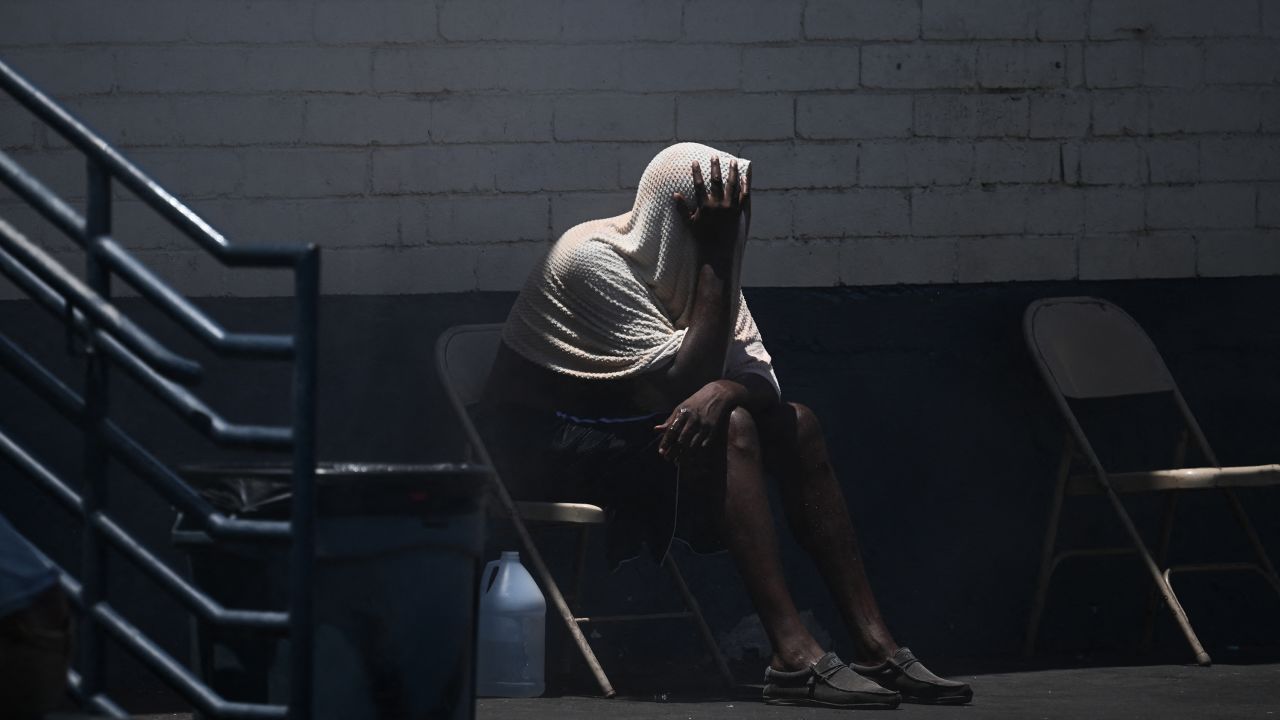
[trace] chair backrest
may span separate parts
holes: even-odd
[[[1028,307],[1024,316],[1024,331],[1026,342],[1047,381],[1062,395],[1076,399],[1092,399],[1176,391],[1176,386],[1158,350],[1136,321],[1115,304],[1088,296],[1038,299]]]
[[[480,400],[499,347],[502,326],[498,324],[477,324],[451,327],[438,338],[436,345],[436,360],[438,375],[458,419],[468,439],[468,454],[491,468],[493,463],[476,426],[471,417],[469,407]]]
[[[497,353],[501,337],[502,324],[476,324],[451,327],[437,341],[437,366],[441,380],[458,410],[465,411],[466,407],[480,400],[487,379]]]

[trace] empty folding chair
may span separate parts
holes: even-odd
[[[493,475],[493,489],[499,511],[511,520],[536,577],[606,697],[614,697],[615,691],[580,628],[582,624],[681,618],[693,621],[723,680],[731,686],[735,681],[708,627],[673,558],[669,554],[663,562],[687,610],[678,612],[584,617],[575,615],[583,579],[589,528],[605,523],[605,513],[599,506],[580,503],[514,501],[496,471]],[[455,326],[443,333],[435,345],[439,375],[476,458],[489,467],[494,467],[489,453],[471,418],[470,409],[480,398],[499,346],[502,326],[497,324]],[[546,565],[526,526],[534,523],[580,527],[574,581],[574,594],[566,599]]]
[[[1024,315],[1024,334],[1028,348],[1066,424],[1067,432],[1048,524],[1036,592],[1028,624],[1025,653],[1032,653],[1051,577],[1062,560],[1072,557],[1136,553],[1176,620],[1200,665],[1208,665],[1210,660],[1170,584],[1173,572],[1221,570],[1248,570],[1260,573],[1279,595],[1280,580],[1233,489],[1280,484],[1280,465],[1222,467],[1153,343],[1139,325],[1121,309],[1108,301],[1087,297],[1043,298],[1030,304]],[[1210,489],[1221,490],[1253,549],[1256,562],[1206,563],[1160,568],[1120,500],[1121,493],[1165,492],[1167,499],[1157,556],[1163,561],[1171,536],[1177,498],[1186,491]],[[1170,394],[1180,413],[1182,432],[1174,454],[1173,468],[1136,472],[1111,472],[1102,464],[1069,401],[1145,395]],[[1131,547],[1055,550],[1061,512],[1065,498],[1085,495],[1106,495],[1130,539]],[[1208,464],[1203,467],[1182,467],[1189,440]],[[1073,475],[1077,463],[1087,466],[1088,474]]]

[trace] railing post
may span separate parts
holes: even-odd
[[[293,399],[294,410],[293,497],[291,520],[292,541],[290,605],[289,610],[291,659],[289,717],[293,720],[308,720],[312,717],[314,665],[313,660],[314,617],[315,531],[316,501],[314,483],[316,456],[316,379],[319,286],[319,249],[312,245],[295,266],[296,330]]]
[[[235,246],[71,115],[0,61],[0,92],[10,95],[87,157],[87,210],[84,218],[0,152],[0,180],[87,250],[84,284],[71,278],[61,265],[0,222],[0,260],[6,273],[43,306],[62,312],[71,339],[79,332],[85,360],[83,398],[0,335],[0,360],[65,415],[72,417],[82,430],[82,478],[79,496],[35,461],[18,464],[84,517],[80,583],[61,570],[64,587],[80,607],[77,666],[69,675],[74,692],[86,704],[113,717],[126,717],[103,693],[106,682],[105,641],[109,635],[204,712],[220,717],[312,720],[314,684],[315,486],[319,248]],[[107,516],[111,453],[173,501],[190,504],[205,521],[226,530],[227,537],[292,538],[289,621],[292,687],[289,707],[224,700],[110,607],[107,596],[107,548],[114,542],[159,583],[204,614],[214,613],[223,623],[279,629],[286,619],[276,612],[226,610],[163,565]],[[294,505],[290,525],[273,521],[224,521],[186,485],[110,420],[109,368],[113,359],[197,422],[204,436],[230,443],[278,446],[293,439]],[[297,307],[295,336],[229,333],[111,240],[113,184],[133,191],[144,203],[226,265],[294,269]],[[293,383],[293,432],[288,438],[276,428],[227,424],[181,388],[174,390],[156,371],[192,382],[199,375],[200,365],[170,353],[118,313],[111,301],[112,271],[219,353],[295,360]],[[4,454],[23,453],[13,444]],[[7,250],[20,248],[15,258]]]
[[[90,519],[107,503],[108,451],[104,434],[109,405],[108,361],[92,344],[92,325],[86,327],[85,344],[83,479],[82,495],[85,524],[83,532],[82,561],[82,587],[83,609],[80,622],[80,662],[81,688],[86,697],[92,697],[104,691],[104,634],[92,617],[94,608],[106,599],[106,546]],[[104,298],[110,298],[110,273],[93,252],[95,238],[108,235],[111,230],[111,178],[103,166],[91,159],[87,163],[87,194],[86,233],[89,251],[86,255],[86,280],[92,290]]]

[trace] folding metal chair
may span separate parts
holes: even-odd
[[[1024,315],[1025,341],[1068,427],[1044,544],[1038,583],[1028,625],[1025,654],[1032,653],[1050,580],[1061,561],[1071,557],[1137,553],[1163,599],[1171,611],[1200,665],[1211,663],[1170,583],[1172,573],[1218,570],[1250,570],[1260,573],[1280,595],[1280,580],[1233,488],[1280,485],[1280,464],[1222,468],[1154,344],[1134,319],[1112,303],[1090,297],[1045,298],[1031,303]],[[1157,492],[1167,493],[1157,557],[1163,563],[1168,550],[1177,500],[1183,491],[1221,489],[1255,552],[1256,562],[1188,564],[1160,569],[1119,498],[1122,493]],[[1170,393],[1180,413],[1183,426],[1174,454],[1173,469],[1112,473],[1104,467],[1068,401],[1157,394]],[[1055,551],[1061,511],[1066,496],[1106,495],[1132,542],[1132,547],[1100,548]],[[1209,466],[1183,467],[1188,442],[1192,440]],[[1072,475],[1072,469],[1080,460],[1089,467],[1089,475]],[[1148,611],[1146,637],[1149,641],[1155,600]]]
[[[686,607],[686,611],[609,616],[580,616],[576,614],[582,589],[589,531],[591,527],[605,523],[605,513],[599,506],[580,503],[514,501],[495,469],[492,477],[497,509],[512,522],[535,575],[595,678],[604,696],[612,697],[616,694],[581,629],[580,625],[645,620],[688,619],[694,623],[722,678],[732,687],[734,678],[674,559],[668,554],[663,563]],[[489,453],[472,420],[469,410],[480,398],[499,346],[502,325],[497,324],[455,326],[446,331],[437,341],[436,356],[439,375],[455,412],[465,431],[474,457],[490,468],[494,467]],[[547,567],[527,528],[529,524],[568,525],[580,527],[573,582],[574,593],[566,598]]]

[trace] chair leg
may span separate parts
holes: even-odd
[[[579,615],[583,606],[583,584],[590,526],[584,525],[579,527],[578,538],[578,545],[574,570],[572,595],[567,599],[571,612]],[[571,661],[572,647],[565,645],[559,659],[561,668],[567,673]]]
[[[698,602],[689,590],[687,585],[672,556],[668,553],[663,563],[669,572],[676,587],[689,611],[703,641],[712,656],[718,670],[727,687],[732,688],[736,686],[736,681],[710,630],[701,612]]]
[[[498,485],[496,491],[499,499],[505,507],[544,591],[548,596],[593,674],[605,698],[613,698],[616,693],[574,617],[555,581],[545,564],[515,506],[505,489]]]
[[[1156,560],[1159,566],[1164,566],[1167,560],[1167,556],[1170,543],[1178,498],[1178,492],[1170,492],[1167,497],[1162,522],[1161,536],[1156,555]],[[1153,641],[1155,615],[1158,608],[1159,599],[1156,589],[1152,588],[1148,593],[1148,600],[1144,618],[1143,636],[1140,647],[1145,652],[1149,649]]]
[[[1280,577],[1277,576],[1277,572],[1245,511],[1243,506],[1232,489],[1223,489],[1226,495],[1233,512],[1240,523],[1253,549],[1262,573],[1276,593],[1280,596]]]
[[[1108,485],[1106,493],[1157,588],[1173,614],[1194,654],[1198,665],[1207,666],[1211,664],[1211,659],[1198,639],[1190,623],[1189,619],[1164,575],[1155,562],[1117,494]]]
[[[1068,433],[1065,440],[1057,475],[1057,482],[1042,550],[1042,556],[1035,594],[1029,616],[1027,630],[1023,652],[1028,657],[1033,654],[1039,626],[1051,578],[1056,565],[1053,561],[1056,541],[1067,481],[1072,463],[1072,455],[1073,441]]]
[[[590,525],[581,525],[579,531],[579,538],[574,569],[573,592],[572,598],[575,611],[582,607],[583,583],[587,558],[588,542]]]

